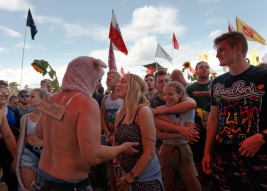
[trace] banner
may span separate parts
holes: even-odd
[[[170,63],[172,60],[172,59],[165,51],[158,43],[156,54],[155,57],[158,57],[163,58],[169,61]]]
[[[237,31],[243,33],[247,40],[254,41],[258,42],[264,45],[265,45],[265,39],[260,35],[252,28],[248,25],[242,21],[237,17],[236,18],[236,25]]]
[[[30,10],[29,8],[27,19],[26,26],[29,26],[31,29],[31,35],[33,41],[34,39],[34,37],[36,34],[38,32],[34,22],[33,18],[31,14]]]

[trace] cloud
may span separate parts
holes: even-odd
[[[24,47],[24,43],[22,42],[18,43],[14,45],[19,48],[23,48]],[[25,43],[25,49],[30,49],[31,47],[29,44]]]
[[[19,11],[23,12],[28,11],[29,7],[31,10],[32,11],[34,11],[35,7],[29,3],[28,2],[27,0],[1,0],[0,7],[0,9],[7,10],[5,11],[10,11],[14,12]]]
[[[198,2],[206,4],[211,3],[217,3],[221,0],[197,0]]]
[[[213,18],[211,19],[206,21],[205,24],[206,25],[217,25],[226,24],[227,23],[227,19],[221,18]]]
[[[8,52],[8,49],[1,47],[0,48],[0,53],[4,53]]]
[[[22,78],[22,88],[26,85],[27,85],[32,88],[35,88],[40,87],[40,81],[43,79],[48,77],[49,78],[48,76],[43,77],[41,74],[36,72],[33,68],[34,67],[25,67],[24,69],[23,67]],[[6,69],[1,69],[0,72],[1,79],[4,79],[5,81],[12,82],[16,82],[19,84],[20,84],[21,76],[21,69],[16,69],[16,70],[8,68]],[[56,67],[52,68],[56,71],[57,78],[58,76],[59,84],[61,85],[64,74],[67,66],[64,66],[60,67]]]
[[[220,7],[211,7],[213,8],[208,8],[207,12],[206,10],[206,15],[209,15],[218,9]]]
[[[4,31],[7,36],[16,37],[21,37],[23,36],[19,33],[15,31],[4,26],[0,26],[0,30]]]
[[[215,38],[220,35],[222,34],[222,30],[217,30],[213,31],[206,37],[211,38]]]
[[[170,31],[174,32],[177,37],[183,35],[186,31],[186,27],[182,25],[179,25],[179,10],[175,8],[171,7],[163,7],[146,6],[137,9],[133,12],[133,16],[131,22],[125,24],[119,23],[119,19],[117,18],[122,34],[124,40],[130,42],[134,42],[145,36],[157,34],[162,35],[169,35]],[[107,34],[108,36],[109,26],[101,26],[97,24],[79,23],[72,23],[59,19],[54,18],[63,28],[65,32],[65,36],[68,38],[68,42],[73,42],[79,38],[86,36],[94,38],[95,40],[104,41],[108,41]],[[48,22],[48,20],[43,19],[43,21]],[[149,11],[149,15],[147,14]]]

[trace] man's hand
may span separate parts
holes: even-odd
[[[125,155],[133,155],[139,153],[137,152],[140,152],[132,147],[137,146],[140,144],[137,142],[126,142],[121,145],[122,147],[123,145],[123,150],[122,154]]]
[[[202,162],[202,168],[205,173],[209,175],[212,173],[211,163],[211,159],[210,152],[204,152],[204,154]]]
[[[186,141],[187,139],[189,143],[197,142],[199,140],[197,140],[199,137],[199,132],[194,129],[195,128],[184,127],[182,128],[181,129],[180,135],[181,134],[184,138],[185,136]]]
[[[195,130],[200,132],[201,130],[201,126],[200,125],[195,123],[194,130],[195,128]]]
[[[111,135],[111,136],[107,138],[107,143],[108,141],[109,145],[112,145],[114,139],[114,135]]]
[[[258,133],[254,135],[248,138],[247,138],[238,145],[242,146],[239,148],[239,152],[240,152],[242,156],[250,157],[254,157],[257,152],[258,152],[262,145],[265,141],[262,139],[262,135]]]
[[[154,114],[154,115],[158,115],[165,114],[163,110],[165,110],[163,108],[165,107],[160,106],[162,107],[156,107],[156,108],[152,110]]]

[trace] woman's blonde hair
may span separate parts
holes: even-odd
[[[124,116],[122,116],[125,112],[126,114],[126,121],[129,122],[129,119],[135,115],[135,112],[136,110],[140,104],[149,105],[149,103],[145,96],[145,94],[147,90],[147,85],[143,80],[142,78],[137,75],[133,74],[125,74],[123,78],[127,79],[126,80],[127,85],[125,86],[127,87],[126,91],[126,95],[125,99],[117,113],[116,121],[115,123],[117,127],[118,123],[118,119],[119,120]]]
[[[34,91],[38,92],[39,95],[41,99],[45,98],[49,96],[49,92],[48,94],[47,90],[40,88],[36,88],[31,90]]]
[[[185,90],[184,86],[180,83],[176,81],[171,81],[173,82],[170,82],[166,84],[165,83],[164,89],[167,87],[173,87],[175,89],[176,93],[182,93],[182,97],[180,98],[179,102],[181,102],[185,95]]]

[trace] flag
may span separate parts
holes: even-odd
[[[31,14],[31,13],[29,8],[27,19],[26,26],[29,26],[31,29],[31,36],[34,41],[34,37],[36,34],[38,32],[34,22],[33,18]]]
[[[179,50],[179,45],[174,33],[173,34],[173,40],[172,40],[174,48],[175,49]]]
[[[260,61],[259,63],[259,58],[258,53],[256,49],[257,48],[254,48],[252,53],[249,59],[250,60],[250,64],[255,66],[259,65]]]
[[[209,62],[209,56],[202,50],[199,55],[198,61],[200,61]]]
[[[123,67],[121,65],[120,74],[122,76],[125,74],[124,71]]]
[[[267,63],[267,53],[263,56],[262,60],[263,62]]]
[[[114,46],[120,51],[124,53],[126,56],[128,53],[128,51],[123,40],[121,32],[115,16],[114,10],[112,10],[112,17],[110,26],[109,37]]]
[[[252,28],[242,21],[237,17],[236,18],[236,27],[237,31],[241,32],[242,33],[243,33],[247,40],[254,41],[261,43],[264,45],[265,45],[265,39],[260,35]]]
[[[154,73],[152,65],[151,67],[150,65],[146,71],[147,74],[152,74],[153,76]]]
[[[109,53],[108,62],[109,70],[113,70],[117,71],[116,63],[114,54],[112,42],[110,40],[110,44]]]
[[[162,47],[158,44],[156,53],[155,57],[158,57],[163,58],[169,61],[170,63],[172,60],[172,58],[164,51]]]
[[[236,30],[228,20],[228,32],[235,31],[236,31]]]

